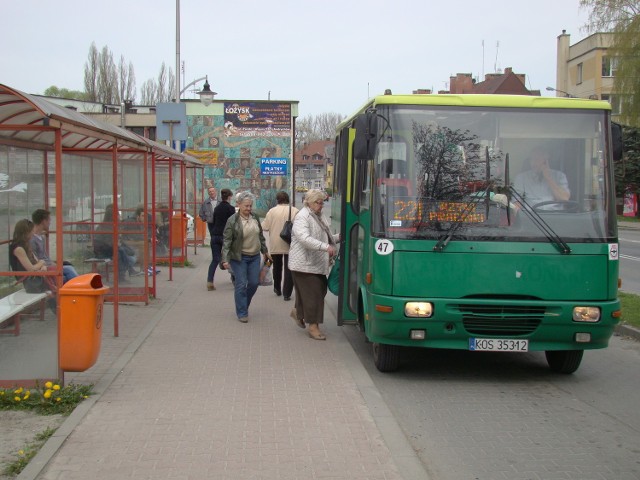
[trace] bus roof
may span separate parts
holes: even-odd
[[[410,95],[380,95],[371,98],[355,113],[342,122],[339,128],[351,122],[355,116],[363,113],[366,109],[380,105],[405,105],[486,107],[515,108],[572,109],[605,110],[611,110],[611,106],[608,101],[577,98],[549,97],[518,95],[470,94],[414,94]]]

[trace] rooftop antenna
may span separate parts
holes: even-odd
[[[498,71],[497,66],[498,57],[499,45],[499,41],[497,41],[496,44],[496,54],[494,66],[494,73],[496,73]]]
[[[480,78],[484,78],[484,72],[485,54],[485,48],[484,40],[482,40],[482,77]]]
[[[182,80],[182,84],[185,85],[186,85],[186,77],[185,79],[186,72],[185,65],[185,61],[183,61],[181,62]]]

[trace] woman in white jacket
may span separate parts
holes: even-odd
[[[309,326],[309,337],[318,340],[326,340],[325,335],[319,330],[319,324],[323,323],[324,309],[324,301],[327,291],[327,276],[338,252],[336,244],[339,240],[339,234],[332,234],[329,227],[329,223],[322,214],[326,194],[319,190],[310,190],[305,194],[304,206],[296,216],[293,224],[292,239],[289,254],[289,268],[292,272],[295,291],[295,308],[291,311],[291,316],[299,327],[305,328],[305,321]]]

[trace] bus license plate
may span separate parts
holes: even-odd
[[[528,352],[528,340],[506,339],[476,338],[469,338],[469,351],[490,351],[513,352]]]

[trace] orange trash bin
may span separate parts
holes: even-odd
[[[194,240],[200,244],[204,243],[205,238],[206,236],[207,226],[207,222],[203,221],[198,217],[195,221],[196,225],[195,232],[195,236]]]
[[[102,330],[104,295],[109,291],[109,287],[103,287],[100,274],[90,273],[76,277],[70,280],[59,289],[60,314],[59,349],[59,366],[61,370],[71,372],[82,372],[94,365],[100,352]]]
[[[177,249],[181,249],[186,242],[187,228],[187,218],[186,214],[182,213],[174,213],[172,218],[171,225],[171,234],[172,248]]]

